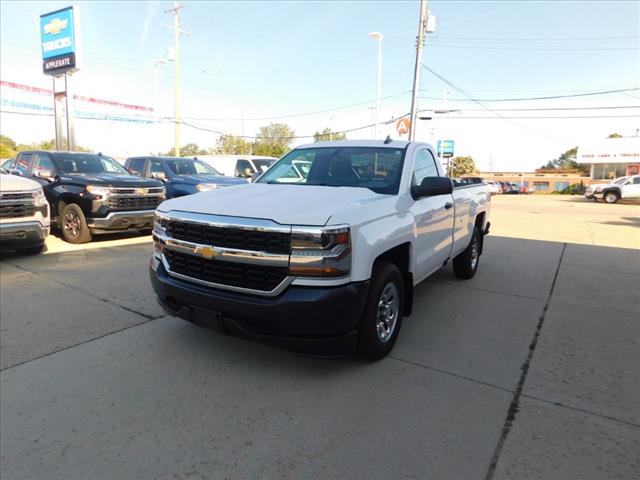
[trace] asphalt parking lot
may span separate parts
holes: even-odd
[[[483,479],[640,479],[640,206],[634,204],[607,205],[565,196],[494,196],[491,235],[487,240],[477,276],[468,282],[459,280],[446,268],[416,288],[414,314],[405,320],[392,356],[373,364],[354,359],[310,359],[211,332],[164,315],[156,303],[147,277],[150,237],[117,236],[77,248],[51,237],[45,254],[35,257],[4,256],[0,265],[0,414],[1,478],[8,479],[268,478]]]

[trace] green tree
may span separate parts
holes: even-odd
[[[581,171],[584,173],[588,173],[589,169],[588,165],[579,164],[577,161],[577,155],[578,147],[574,147],[561,154],[557,159],[549,161],[542,168],[565,169],[576,169]]]
[[[474,161],[472,157],[468,156],[462,156],[451,159],[452,166],[452,170],[451,177],[460,177],[466,175],[472,175],[478,172]]]
[[[226,135],[221,135],[217,140],[214,153],[219,154],[235,155],[246,154],[251,154],[251,143],[241,137],[237,137],[231,134]]]
[[[193,143],[188,143],[180,148],[180,156],[185,157],[190,157],[198,155],[202,155],[207,154],[206,150],[200,148],[197,144]],[[173,147],[164,155],[169,156],[175,156],[175,147]]]
[[[330,128],[326,128],[321,132],[315,132],[314,137],[314,141],[315,143],[323,141],[328,141],[345,140],[347,139],[346,134],[342,133],[338,133],[332,132]]]
[[[287,125],[280,123],[271,123],[270,125],[261,127],[252,148],[253,154],[267,156],[280,157],[290,150],[290,145],[296,133]]]
[[[610,133],[607,138],[623,138],[623,135],[622,135],[618,133]]]
[[[0,135],[0,158],[10,158],[15,156],[16,152],[16,148],[17,146],[14,140],[4,135]]]

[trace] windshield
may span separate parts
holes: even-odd
[[[58,166],[63,173],[74,174],[72,173],[89,174],[112,173],[131,175],[127,170],[112,158],[105,156],[93,154],[56,154],[55,159]]]
[[[201,161],[193,159],[176,159],[174,160],[168,160],[167,163],[172,173],[176,175],[201,175],[205,174],[216,175],[221,175],[216,169]]]
[[[252,161],[256,168],[258,169],[259,173],[262,173],[266,171],[269,167],[275,163],[275,160],[269,159],[253,159]]]
[[[370,147],[348,147],[325,147],[294,150],[278,161],[256,183],[274,183],[304,185],[319,185],[337,187],[351,187],[368,188],[377,193],[388,194],[394,194],[398,192],[404,157],[404,149],[398,148]]]

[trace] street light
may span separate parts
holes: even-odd
[[[377,81],[376,98],[374,139],[377,138],[379,119],[380,100],[381,94],[381,85],[382,63],[382,41],[384,37],[382,33],[378,32],[370,32],[368,36],[378,42],[377,53]]]

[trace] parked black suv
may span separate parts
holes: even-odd
[[[56,222],[67,242],[78,244],[91,241],[93,234],[134,229],[150,234],[153,227],[153,218],[155,209],[165,198],[165,189],[161,182],[132,175],[123,167],[113,159],[103,154],[48,151],[23,151],[18,154],[10,170],[14,174],[32,178],[42,185],[46,198],[50,204],[52,224]]]
[[[126,159],[125,166],[130,173],[144,177],[150,177],[163,181],[165,185],[167,198],[173,198],[192,194],[204,191],[247,183],[247,179],[224,176],[208,164],[197,159],[174,157],[134,157]]]

